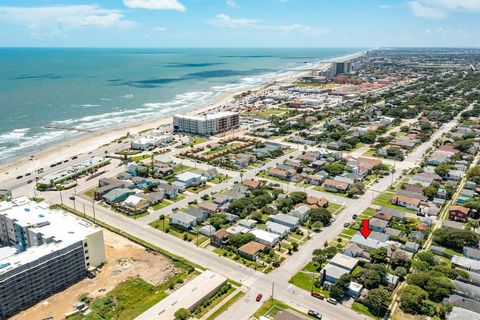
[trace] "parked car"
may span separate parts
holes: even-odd
[[[16,177],[16,179],[20,179],[24,177],[21,175],[20,175]]]
[[[72,156],[71,159],[74,160],[78,158],[78,156]]]
[[[353,214],[352,219],[356,219],[358,216],[357,214]]]
[[[308,315],[317,319],[322,319],[322,315],[318,312],[311,310],[309,310],[308,313]]]
[[[338,303],[336,299],[332,298],[328,298],[327,301],[329,303],[334,304],[332,305],[337,305]]]
[[[263,296],[261,293],[259,293],[256,298],[256,301],[259,302],[260,302]]]
[[[26,173],[25,176],[30,176],[31,175],[30,171],[29,173]]]
[[[70,196],[69,199],[73,201],[75,200],[75,197],[74,196]]]
[[[26,182],[29,184],[33,182],[34,181],[31,179]]]
[[[311,295],[312,296],[321,300],[324,300],[324,296],[321,294],[317,292],[312,292]]]
[[[344,224],[345,229],[346,228],[349,227],[349,223],[348,222]]]

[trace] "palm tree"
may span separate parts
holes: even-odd
[[[166,215],[162,214],[159,216],[159,220],[162,221],[162,231],[165,232],[165,216]]]

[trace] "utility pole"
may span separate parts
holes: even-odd
[[[314,283],[314,274],[312,271],[312,280],[311,293],[313,293]]]
[[[272,282],[272,289],[271,300],[273,303],[274,295],[274,282]]]
[[[94,201],[92,201],[93,216],[94,220],[94,224],[96,224],[96,216],[95,212]]]

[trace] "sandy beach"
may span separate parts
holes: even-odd
[[[109,128],[96,132],[83,134],[73,139],[55,144],[30,155],[10,161],[0,166],[0,182],[10,179],[18,175],[22,175],[27,172],[31,172],[38,168],[46,168],[52,163],[67,159],[73,156],[90,152],[110,143],[115,140],[128,134],[133,135],[143,131],[172,123],[173,114],[156,117],[156,118],[149,121],[145,121],[134,123],[129,123],[119,127]],[[275,82],[286,82],[299,77],[311,71],[312,68],[317,69],[321,69],[327,67],[329,61],[355,58],[362,55],[363,52],[350,55],[317,62],[313,67],[306,70],[291,71],[291,74],[278,76],[269,78],[267,82],[257,86],[229,92],[227,92],[200,106],[182,113],[197,114],[212,111],[227,104],[237,95],[247,91],[256,91],[261,90]]]

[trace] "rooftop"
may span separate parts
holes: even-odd
[[[24,251],[17,253],[16,249],[12,247],[8,247],[0,248],[0,267],[0,274],[16,267],[29,263],[51,253],[83,240],[90,235],[101,230],[87,220],[80,219],[59,210],[50,209],[48,204],[34,202],[25,197],[21,197],[8,202],[0,202],[0,214],[13,221],[23,228],[26,228],[36,233],[41,233],[43,239],[52,239],[52,242],[35,246],[30,246]]]
[[[236,115],[238,113],[232,112],[216,112],[216,113],[201,115],[183,115],[181,114],[175,115],[175,117],[184,119],[202,121],[218,119],[225,117]]]

